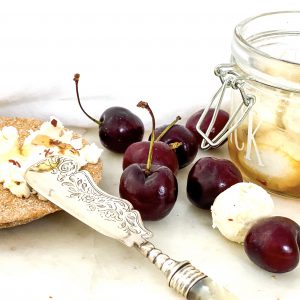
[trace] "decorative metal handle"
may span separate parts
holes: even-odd
[[[248,114],[250,110],[255,103],[255,97],[252,95],[247,95],[243,87],[245,83],[246,78],[240,75],[233,70],[234,65],[224,64],[216,67],[214,72],[216,76],[218,76],[222,84],[220,88],[213,97],[209,104],[207,105],[197,123],[196,128],[199,133],[203,138],[202,142],[200,146],[202,150],[206,150],[211,148],[216,147],[223,143],[227,138],[240,124],[245,118]],[[232,115],[224,127],[218,135],[211,140],[209,137],[214,124],[215,124],[217,116],[227,88],[239,91],[242,99],[241,103],[234,113]],[[213,105],[216,100],[215,108],[212,119],[206,132],[201,131],[201,125],[205,118],[209,110]],[[244,107],[245,109],[239,117],[234,125],[231,125],[239,113]]]
[[[149,242],[146,242],[140,246],[136,246],[136,249],[146,257],[159,269],[163,272],[167,279],[169,286],[174,289],[178,293],[187,298],[188,293],[193,286],[199,281],[207,277],[206,275],[191,265],[188,261],[184,261],[180,262],[174,260],[167,255],[163,253],[158,249],[155,248],[153,244]]]

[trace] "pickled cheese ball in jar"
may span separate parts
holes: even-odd
[[[203,139],[200,147],[204,150],[219,146],[228,138],[229,155],[242,172],[245,180],[249,180],[273,192],[287,196],[300,197],[300,11],[269,13],[250,18],[237,25],[235,29],[232,44],[232,55],[230,64],[219,65],[215,70],[215,74],[220,78],[222,85],[203,112],[196,126]],[[230,119],[222,130],[212,140],[209,137],[223,100],[228,93],[230,97]],[[212,118],[211,123],[206,132],[202,132],[201,125],[204,120],[209,109],[214,107],[215,112]]]
[[[232,89],[231,110],[232,115],[241,105],[241,100],[244,104],[234,118],[236,123],[239,117],[245,117],[232,132],[228,139],[229,152],[232,159],[239,167],[246,179],[256,183],[271,191],[284,195],[298,197],[300,196],[300,12],[277,12],[257,16],[246,20],[239,24],[235,29],[232,45],[232,65],[223,72],[224,77],[233,75],[239,81],[240,89]],[[253,106],[247,111],[247,104],[244,99],[253,99]]]

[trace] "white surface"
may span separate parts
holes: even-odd
[[[0,289],[6,300],[14,299],[34,300],[51,299],[60,300],[133,299],[166,299],[171,300],[182,299],[169,288],[163,275],[149,262],[136,251],[98,233],[63,212],[60,212],[23,226],[0,231]],[[190,260],[192,264],[236,293],[243,300],[296,300],[300,292],[300,267],[289,273],[281,275],[275,275],[262,270],[249,261],[241,245],[227,241],[217,230],[211,229],[212,222],[210,212],[196,208],[187,200],[185,188],[189,166],[178,173],[179,195],[174,208],[166,218],[157,222],[145,222],[146,227],[154,232],[154,236],[151,240],[157,247],[176,260]],[[105,151],[103,155],[104,167],[103,179],[100,185],[107,192],[118,196],[118,185],[121,172],[122,156]],[[295,200],[281,199],[274,197],[276,214],[287,216],[300,223],[300,202]],[[226,146],[221,149],[205,154],[220,157],[227,157]],[[87,135],[90,141],[98,141],[96,130],[91,130]],[[200,152],[198,157],[204,154]]]

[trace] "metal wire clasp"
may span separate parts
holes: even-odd
[[[207,105],[197,123],[196,128],[199,133],[203,138],[200,148],[203,150],[205,150],[216,147],[223,143],[227,138],[239,125],[245,118],[251,109],[255,102],[255,96],[246,94],[243,86],[245,83],[245,78],[241,76],[236,72],[234,70],[234,65],[228,64],[223,64],[216,67],[214,72],[216,76],[218,76],[222,84],[220,88],[213,97],[209,104]],[[212,139],[208,138],[214,125],[222,102],[224,97],[225,92],[227,88],[232,88],[234,90],[239,90],[242,100],[239,106],[231,116],[226,124],[220,132]],[[209,110],[213,106],[214,102],[216,102],[214,111],[212,119],[205,133],[201,129],[201,125],[205,118]],[[231,125],[237,116],[238,118],[235,124]],[[244,107],[245,109],[238,117],[238,114],[243,110]]]

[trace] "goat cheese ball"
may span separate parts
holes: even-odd
[[[243,243],[246,235],[248,231],[251,227],[258,219],[272,215],[274,207],[273,201],[270,195],[261,187],[255,184],[242,182],[243,183],[238,183],[232,186],[217,196],[211,208],[213,228],[218,228],[222,235],[231,241],[239,243]]]

